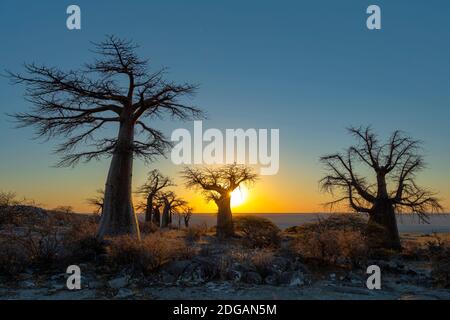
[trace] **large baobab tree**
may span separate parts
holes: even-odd
[[[41,66],[34,64],[26,64],[24,74],[8,73],[14,84],[24,84],[27,88],[26,94],[28,99],[34,106],[30,112],[18,113],[14,115],[21,126],[34,126],[37,130],[37,135],[49,138],[59,136],[66,139],[55,151],[62,154],[60,166],[72,166],[81,161],[87,161],[105,156],[111,156],[111,162],[105,186],[105,194],[101,220],[98,232],[99,237],[138,233],[138,225],[132,202],[132,167],[134,158],[139,157],[150,162],[156,157],[164,154],[170,143],[161,132],[150,125],[149,120],[169,115],[176,119],[186,120],[203,116],[201,111],[184,100],[195,92],[196,86],[189,84],[178,84],[166,81],[164,77],[164,70],[149,72],[147,61],[139,58],[136,52],[137,46],[130,42],[111,36],[104,41],[95,45],[95,51],[98,55],[98,59],[77,71],[63,71],[54,67]],[[108,136],[109,131],[103,130],[109,125],[118,132],[113,136]]]
[[[383,227],[384,237],[381,242],[384,247],[397,250],[401,248],[396,218],[396,213],[404,212],[417,214],[421,220],[427,221],[428,213],[441,211],[442,208],[434,194],[418,186],[416,182],[416,174],[424,168],[423,156],[420,154],[421,142],[406,136],[401,131],[395,131],[386,142],[380,142],[377,136],[370,127],[364,128],[350,128],[349,131],[357,140],[359,144],[349,147],[344,154],[338,153],[321,157],[321,162],[325,164],[328,174],[321,181],[322,189],[329,192],[339,191],[342,196],[328,204],[332,206],[344,202],[357,212],[369,214],[369,223],[373,222]],[[357,171],[372,175],[371,177],[358,174]]]
[[[139,189],[137,192],[146,198],[145,211],[145,221],[152,221],[153,209],[155,206],[155,199],[157,194],[163,189],[174,185],[170,178],[160,173],[159,170],[156,169],[149,172],[147,180]]]
[[[232,164],[216,168],[198,168],[200,169],[186,167],[182,172],[183,177],[186,181],[187,187],[195,187],[201,189],[208,201],[214,201],[218,207],[217,222],[217,234],[218,238],[226,238],[230,237],[234,234],[234,230],[232,218],[231,203],[231,193],[242,184],[248,184],[257,181],[257,176],[250,167],[244,165]]]

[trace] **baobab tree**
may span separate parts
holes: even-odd
[[[26,63],[24,74],[9,73],[10,78],[14,84],[23,84],[27,87],[26,96],[34,106],[30,112],[13,114],[21,126],[35,126],[37,136],[49,138],[59,136],[66,139],[55,151],[62,154],[59,166],[72,166],[81,161],[88,161],[106,156],[112,157],[105,187],[104,202],[98,237],[138,233],[138,225],[132,202],[132,167],[134,158],[138,157],[150,161],[163,154],[171,144],[161,132],[149,124],[149,120],[169,115],[173,118],[183,120],[196,119],[202,116],[202,111],[184,100],[194,94],[196,86],[189,84],[178,84],[166,81],[164,77],[164,69],[153,72],[149,72],[147,60],[140,59],[136,53],[137,45],[110,35],[104,42],[94,44],[98,59],[77,71],[63,71],[57,68]],[[109,125],[118,133],[112,137],[106,136],[109,131],[103,130]]]
[[[164,228],[169,226],[172,222],[173,215],[176,214],[178,209],[182,207],[187,206],[187,202],[183,199],[178,197],[174,192],[170,191],[166,192],[159,192],[158,196],[163,204],[163,210],[161,226]]]
[[[194,208],[193,210],[193,208],[189,206],[184,206],[179,214],[183,217],[185,227],[188,228],[189,226],[190,220],[192,216]]]
[[[92,198],[87,199],[86,201],[89,205],[93,207],[94,209],[93,213],[97,215],[101,213],[103,209],[104,197],[104,190],[102,189],[98,189],[96,192],[96,196]]]
[[[174,185],[170,178],[165,176],[159,172],[160,171],[156,169],[149,172],[147,180],[144,185],[139,188],[138,193],[145,197],[146,201],[145,208],[145,221],[152,221],[153,208],[155,207],[155,198],[158,193],[165,188],[170,187]]]
[[[231,193],[241,185],[253,183],[257,180],[257,176],[250,167],[244,165],[230,164],[222,167],[214,168],[192,168],[186,167],[182,172],[183,178],[185,179],[187,187],[194,187],[200,189],[203,193],[208,201],[214,201],[218,207],[217,220],[217,238],[227,238],[234,235],[234,230],[232,218],[231,203]]]
[[[427,221],[428,213],[439,212],[442,208],[438,200],[432,192],[418,186],[416,182],[416,174],[424,168],[423,156],[420,154],[421,142],[408,137],[400,131],[395,131],[390,137],[386,143],[380,142],[377,136],[370,127],[364,128],[360,127],[347,129],[357,139],[358,144],[348,148],[344,154],[338,153],[321,157],[321,161],[325,166],[328,173],[320,182],[324,191],[332,192],[337,191],[341,194],[339,198],[329,203],[330,207],[345,202],[356,212],[369,214],[369,223],[375,223],[383,227],[384,237],[381,242],[384,247],[397,250],[401,248],[395,213],[406,212],[418,214],[420,219]],[[371,178],[357,173],[358,170],[372,174]]]

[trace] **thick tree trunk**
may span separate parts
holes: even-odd
[[[161,227],[163,227],[164,228],[169,226],[170,220],[170,205],[165,205],[163,209],[162,220]]]
[[[380,244],[383,248],[397,250],[401,250],[401,245],[400,240],[394,207],[393,206],[389,199],[377,199],[372,209],[372,213],[370,215],[369,223],[375,223],[383,227],[383,235],[382,239],[379,239],[381,243]]]
[[[160,228],[161,224],[161,220],[160,209],[161,208],[157,207],[153,209],[153,214],[152,218],[153,224]]]
[[[132,178],[133,156],[132,144],[134,137],[134,129],[133,125],[125,123],[121,123],[117,143],[112,158],[105,187],[104,204],[99,228],[97,236],[101,239],[107,236],[113,236],[131,234],[135,234],[139,239],[139,228],[137,219],[132,202]]]
[[[152,221],[153,207],[153,198],[150,194],[147,198],[146,208],[145,217],[145,221],[147,222]]]
[[[231,200],[230,196],[223,196],[216,202],[218,206],[217,225],[217,236],[219,239],[223,239],[231,237],[234,235],[234,228],[232,218],[231,206],[230,204]]]

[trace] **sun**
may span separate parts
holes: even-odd
[[[234,207],[238,206],[245,202],[247,198],[248,194],[248,191],[246,187],[245,186],[241,186],[237,188],[231,193],[231,206]]]

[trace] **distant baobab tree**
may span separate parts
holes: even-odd
[[[136,192],[146,198],[145,209],[145,221],[152,221],[153,211],[157,194],[162,190],[168,187],[174,186],[174,185],[170,178],[162,174],[159,170],[156,169],[149,172],[147,180],[139,189],[139,190]]]
[[[173,215],[177,213],[177,211],[183,207],[187,206],[187,202],[183,199],[179,197],[172,191],[168,191],[166,192],[161,192],[158,194],[159,200],[163,205],[163,211],[161,221],[161,227],[165,228],[172,224]]]
[[[348,203],[353,210],[360,213],[367,213],[369,217],[369,223],[373,222],[384,228],[385,238],[381,239],[384,247],[397,250],[401,248],[399,234],[395,214],[402,212],[416,213],[423,220],[427,220],[427,213],[438,212],[443,209],[434,194],[418,186],[416,182],[416,174],[424,168],[423,156],[420,154],[421,142],[404,135],[401,131],[395,131],[390,137],[386,143],[380,142],[377,136],[369,127],[361,128],[350,128],[349,132],[357,139],[358,144],[347,149],[344,154],[338,153],[321,157],[321,162],[325,164],[328,175],[320,181],[323,190],[333,193],[337,189],[341,194],[340,198],[328,204],[332,206],[344,202]],[[368,173],[372,173],[373,177],[365,177],[357,173],[357,169],[362,170],[364,166],[369,169]]]
[[[196,86],[189,84],[178,84],[166,81],[164,77],[164,69],[149,73],[147,61],[139,58],[135,52],[137,46],[130,42],[109,35],[106,40],[95,45],[95,51],[100,57],[94,62],[77,71],[63,71],[55,67],[40,66],[35,64],[25,64],[25,74],[8,73],[13,84],[23,84],[27,87],[26,96],[34,105],[31,111],[14,115],[20,126],[34,126],[37,130],[37,135],[48,138],[59,136],[67,139],[55,150],[63,155],[59,165],[64,166],[72,166],[81,161],[87,161],[111,155],[111,162],[105,186],[105,194],[101,220],[97,237],[139,233],[137,221],[132,201],[132,166],[135,156],[151,162],[156,157],[164,154],[170,144],[161,131],[157,130],[150,125],[150,120],[168,115],[180,120],[197,119],[202,117],[201,110],[182,101],[195,93]],[[108,131],[102,131],[108,124],[118,131],[114,137],[104,136]],[[77,146],[82,148],[76,152]]]
[[[183,217],[185,227],[188,228],[189,226],[190,220],[192,216],[193,212],[194,209],[192,207],[186,206],[184,207],[183,207],[179,214]]]
[[[97,215],[101,213],[103,209],[104,199],[104,190],[102,189],[100,189],[96,191],[96,195],[97,194],[95,197],[87,199],[86,202],[91,206],[94,208],[94,214],[98,214]]]
[[[247,184],[255,182],[258,177],[251,168],[244,165],[232,164],[221,167],[215,168],[202,168],[198,169],[186,167],[182,172],[183,178],[185,179],[187,187],[195,187],[202,190],[208,201],[214,200],[218,208],[217,221],[217,234],[218,238],[226,238],[230,237],[234,234],[234,230],[232,218],[231,203],[231,193],[242,184]]]

